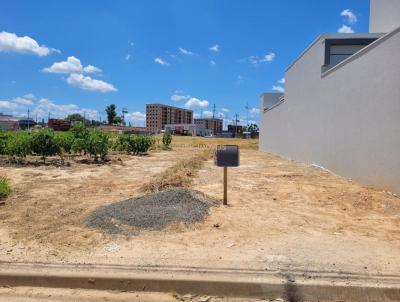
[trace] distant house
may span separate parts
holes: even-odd
[[[400,0],[371,0],[370,29],[368,33],[338,34],[322,34],[289,66],[285,73],[286,85],[284,94],[265,93],[261,96],[260,121],[260,148],[289,158],[319,165],[339,174],[366,184],[376,185],[400,193],[400,11]]]
[[[48,128],[50,128],[59,131],[67,131],[69,130],[71,126],[71,122],[67,120],[61,119],[48,119]]]
[[[205,128],[206,129],[211,130],[213,134],[215,134],[222,131],[223,127],[223,121],[222,119],[214,118],[196,118],[195,120],[194,118],[194,123],[199,125],[203,125]]]
[[[229,133],[230,132],[240,135],[243,134],[243,126],[239,125],[228,125],[227,129]]]
[[[210,135],[212,131],[207,129],[203,126],[205,125],[195,124],[168,124],[164,126],[165,131],[168,131],[173,134],[187,135],[192,136],[203,136]]]
[[[18,130],[19,128],[19,126],[18,119],[12,116],[13,115],[9,115],[2,113],[0,113],[0,129],[4,131]]]

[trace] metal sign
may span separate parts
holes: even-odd
[[[230,167],[237,167],[240,165],[239,146],[235,145],[218,145],[216,150],[215,153],[214,160],[214,164],[219,167],[223,167],[224,169],[224,191],[223,204],[227,206],[227,168]]]

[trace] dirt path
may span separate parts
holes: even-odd
[[[205,222],[188,228],[172,227],[162,232],[143,232],[138,236],[129,238],[105,236],[84,226],[84,219],[91,210],[106,203],[122,200],[135,195],[140,184],[174,163],[179,157],[192,155],[193,150],[184,148],[169,152],[155,153],[148,157],[128,159],[123,159],[123,165],[95,166],[86,168],[56,169],[39,168],[3,169],[16,186],[16,191],[7,206],[0,208],[0,217],[3,221],[0,236],[0,260],[69,262],[74,263],[108,263],[138,265],[247,268],[277,270],[283,269],[297,270],[344,271],[380,274],[398,273],[400,268],[400,199],[383,191],[358,185],[324,171],[253,150],[241,150],[241,167],[229,169],[229,206],[212,209]],[[193,188],[216,198],[222,198],[222,168],[216,168],[210,160],[196,178]]]
[[[0,288],[0,301],[19,302],[70,302],[74,301],[97,302],[102,302],[106,301],[113,302],[127,301],[132,302],[175,302],[179,301],[188,302],[261,302],[268,302],[266,300],[243,298],[229,298],[191,295],[180,295],[169,293],[129,292],[107,291],[93,290],[71,289],[39,288],[29,287],[14,287],[10,288]],[[273,300],[277,302],[284,302],[284,300]]]

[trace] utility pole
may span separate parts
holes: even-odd
[[[125,125],[125,114],[128,113],[127,108],[122,108],[122,124]]]
[[[245,105],[246,113],[246,125],[248,125],[248,121],[249,111],[250,107],[248,106],[248,102],[246,102],[246,107]]]
[[[235,137],[237,136],[238,130],[238,126],[239,118],[238,120],[238,115],[236,112],[235,117],[235,121],[234,119],[235,125]]]
[[[28,132],[30,129],[30,110],[28,109],[27,113],[28,111]]]

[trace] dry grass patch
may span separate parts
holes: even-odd
[[[201,152],[197,153],[193,156],[189,158],[178,161],[175,165],[156,176],[149,182],[145,184],[141,187],[141,191],[148,193],[154,193],[162,191],[167,189],[181,187],[189,187],[192,183],[193,179],[196,175],[199,170],[203,167],[205,161],[209,160],[212,156],[213,152],[213,149],[206,149]]]

